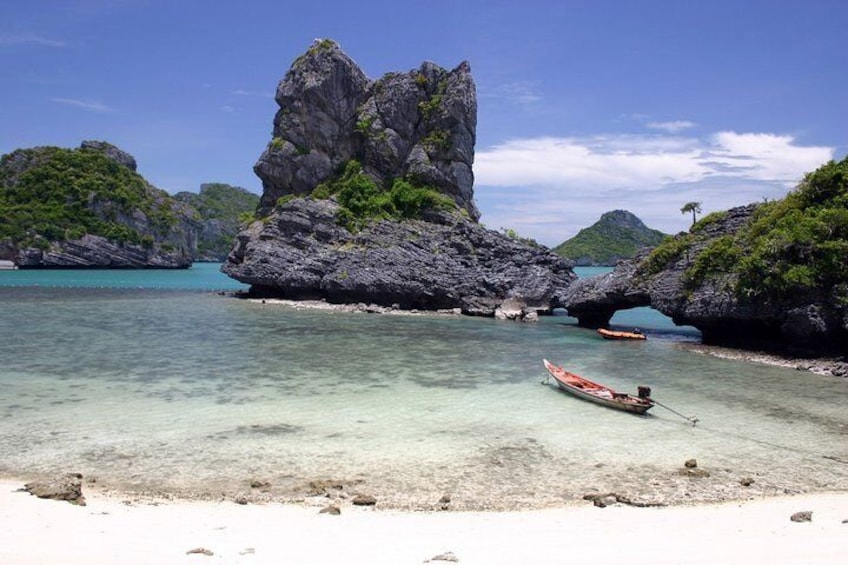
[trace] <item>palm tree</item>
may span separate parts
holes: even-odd
[[[682,214],[685,214],[691,212],[693,217],[693,226],[696,222],[696,214],[702,212],[701,203],[699,202],[687,202],[680,210]]]

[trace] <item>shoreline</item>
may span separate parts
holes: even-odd
[[[717,358],[748,362],[756,364],[793,369],[799,371],[810,372],[815,374],[840,378],[848,378],[848,360],[834,357],[806,358],[787,356],[762,351],[737,349],[700,343],[679,343],[678,347],[693,353],[712,356]]]
[[[820,357],[804,358],[754,350],[738,349],[700,343],[679,343],[678,347],[697,354],[709,355],[714,357],[771,366],[781,367],[841,378],[848,378],[848,359],[835,357]],[[357,303],[334,304],[323,300],[299,300],[272,298],[246,298],[235,294],[232,296],[257,304],[279,305],[297,310],[315,310],[335,312],[358,313],[409,316],[441,316],[453,317],[463,315],[460,308],[433,310],[406,310],[401,308],[380,306],[375,304]]]
[[[527,564],[561,562],[620,564],[647,563],[841,563],[848,549],[848,493],[826,493],[778,497],[751,501],[656,508],[636,508],[628,506],[595,507],[589,502],[550,509],[500,512],[376,511],[370,507],[344,507],[338,515],[322,513],[314,506],[275,503],[240,505],[233,502],[132,500],[95,491],[87,495],[87,506],[39,498],[18,490],[24,483],[0,479],[0,520],[9,540],[0,546],[0,562],[20,564],[71,562],[92,564],[181,563],[341,563],[396,564],[400,563]],[[791,515],[811,511],[811,522],[794,522]]]
[[[392,307],[385,307],[374,304],[360,303],[333,304],[323,300],[298,300],[274,298],[246,298],[234,295],[234,297],[246,300],[251,303],[265,305],[279,305],[298,310],[315,310],[337,312],[378,314],[408,316],[458,316],[462,315],[460,308],[433,310],[420,310],[416,309],[408,310]]]

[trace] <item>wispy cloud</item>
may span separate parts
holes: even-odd
[[[266,92],[254,91],[242,89],[237,89],[232,92],[233,95],[242,96],[251,96],[267,98],[273,98],[273,92]]]
[[[220,107],[220,110],[226,113],[234,113],[238,110],[234,107],[229,105],[225,105]]]
[[[512,104],[523,105],[530,105],[544,100],[538,89],[538,83],[529,81],[517,81],[515,82],[505,83],[489,88],[481,87],[479,90],[479,96],[487,98],[497,98]]]
[[[65,46],[65,42],[48,38],[30,33],[14,33],[0,32],[0,45],[33,44],[50,47],[55,47],[57,48]]]
[[[517,139],[477,152],[475,160],[475,193],[486,224],[492,227],[509,227],[549,245],[557,244],[598,219],[603,212],[623,207],[635,213],[653,227],[674,232],[687,226],[678,212],[681,205],[688,201],[702,201],[705,211],[724,209],[768,198],[781,197],[807,173],[834,157],[832,147],[800,146],[792,136],[767,133],[741,133],[725,131],[702,138],[659,134],[649,135],[615,134],[586,137]]]
[[[649,128],[664,131],[674,134],[694,127],[698,125],[693,122],[684,120],[674,120],[676,121],[656,122],[649,122],[645,125]]]
[[[92,100],[65,98],[51,98],[50,101],[57,103],[82,109],[88,111],[98,113],[111,113],[115,111],[113,108],[98,101]]]

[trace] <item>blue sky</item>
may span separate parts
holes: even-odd
[[[843,0],[579,1],[412,1],[336,2],[148,0],[0,0],[0,153],[44,144],[76,148],[83,139],[107,140],[136,156],[141,175],[168,192],[197,191],[202,182],[224,182],[262,192],[251,168],[271,137],[275,87],[293,61],[317,38],[334,38],[372,79],[390,71],[406,71],[429,59],[449,69],[468,59],[479,92],[475,195],[485,226],[510,229],[554,246],[613,209],[629,209],[651,226],[671,233],[686,229],[691,219],[678,211],[686,201],[702,201],[704,213],[786,194],[808,170],[848,154],[848,3]]]

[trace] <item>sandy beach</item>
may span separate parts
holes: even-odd
[[[331,563],[370,564],[463,563],[467,564],[628,563],[741,563],[844,564],[848,550],[848,493],[818,494],[711,505],[643,508],[616,505],[600,508],[588,503],[547,510],[494,513],[464,512],[398,512],[345,506],[339,515],[320,514],[315,506],[283,505],[240,505],[232,502],[142,501],[97,493],[86,493],[87,506],[37,498],[20,490],[22,482],[0,481],[0,517],[4,540],[0,547],[0,563],[17,565],[70,563],[101,564],[327,564]],[[799,511],[812,511],[811,522],[792,522],[789,517]]]

